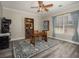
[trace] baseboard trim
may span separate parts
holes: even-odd
[[[54,37],[47,37],[49,38],[53,38],[59,40],[65,41],[71,43],[78,45],[79,45],[79,42],[75,42],[73,41],[60,38]]]
[[[47,37],[49,38],[53,38],[59,40],[65,41],[71,43],[78,45],[79,45],[79,42],[75,42],[73,41],[60,38],[54,37]],[[18,38],[13,38],[9,41],[21,40],[21,39],[25,39],[25,37],[20,37]]]
[[[18,38],[13,38],[9,41],[21,40],[21,39],[25,39],[25,37],[20,37]]]

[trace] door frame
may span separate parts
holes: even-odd
[[[34,18],[25,18],[24,21],[24,26],[25,28],[25,23],[27,19],[29,19],[33,21],[33,26],[32,24],[33,28],[33,32],[31,33],[34,33]],[[26,36],[26,28],[25,31],[25,39],[27,39]]]

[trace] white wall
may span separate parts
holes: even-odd
[[[2,15],[2,6],[0,1],[0,18]]]
[[[43,26],[43,21],[45,20],[49,20],[49,25],[50,23],[49,27],[48,36],[52,37],[53,29],[52,20],[52,16],[58,15],[63,13],[70,12],[75,10],[79,10],[79,6],[78,8],[79,4],[74,4],[76,5],[73,5],[66,7],[60,11],[56,13],[51,15],[51,13],[47,12],[39,13],[35,14],[27,12],[17,10],[8,8],[5,8],[4,6],[3,11],[3,16],[9,19],[12,19],[11,30],[11,34],[13,35],[10,37],[14,40],[15,39],[24,38],[25,34],[24,27],[24,18],[34,18],[34,29],[37,30],[42,30]]]
[[[10,32],[11,30],[11,36],[12,40],[19,39],[23,38],[22,39],[25,37],[25,33],[24,22],[24,18],[34,18],[34,30],[39,30],[40,32],[43,28],[43,21],[45,20],[49,20],[49,22],[50,25],[52,25],[52,22],[50,20],[52,20],[52,19],[49,13],[45,12],[41,13],[42,12],[34,14],[32,13],[21,11],[13,9],[3,7],[3,16],[7,18],[12,20],[12,23],[10,27],[11,27],[10,30],[11,28]],[[51,31],[48,31],[48,35],[52,35],[50,34],[52,30],[51,29],[53,28],[49,26],[49,30]]]
[[[38,16],[38,20],[41,20],[39,22],[41,23],[38,25],[36,25],[40,27],[40,30],[43,30],[43,21],[45,20],[49,20],[49,31],[47,31],[48,36],[51,36],[53,31],[52,28],[53,28],[52,23],[52,17],[50,13],[48,12],[43,12],[45,11],[41,12],[40,12],[36,14]],[[50,27],[50,25],[51,25],[51,26]]]
[[[1,29],[1,23],[2,11],[2,6],[0,1],[0,31]]]
[[[12,40],[19,39],[23,38],[22,39],[25,37],[25,33],[24,22],[24,18],[34,18],[34,28],[35,30],[39,30],[40,28],[38,26],[40,22],[39,21],[37,15],[36,15],[32,13],[21,11],[13,9],[7,8],[4,7],[3,10],[3,16],[7,18],[12,20],[12,23],[10,27],[11,27],[10,30],[11,28],[10,32],[11,30],[11,36]]]

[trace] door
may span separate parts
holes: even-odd
[[[27,39],[31,38],[32,35],[34,31],[34,19],[30,18],[25,18],[25,39]]]

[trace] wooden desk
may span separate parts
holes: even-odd
[[[47,32],[45,31],[40,32],[38,31],[34,31],[34,32],[31,38],[30,43],[34,45],[35,47],[35,38],[38,37],[38,38],[41,37],[43,38],[41,39],[47,42]]]

